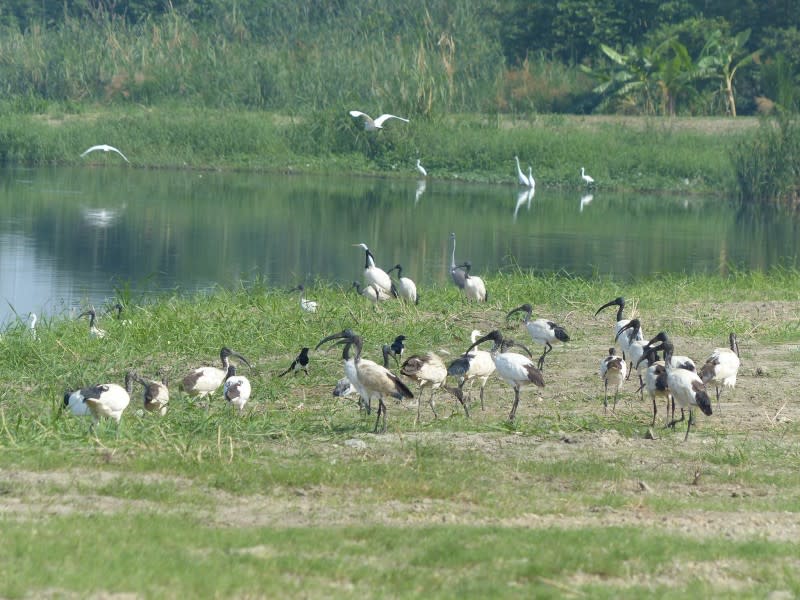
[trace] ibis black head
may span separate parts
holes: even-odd
[[[735,333],[731,332],[729,335],[729,339],[730,349],[739,357],[739,350],[737,337]]]
[[[615,305],[619,307],[617,320],[622,320],[622,312],[625,306],[625,298],[620,296],[608,302],[602,306],[596,311],[595,316],[600,312],[606,308]]]
[[[466,261],[460,265],[458,266],[462,268],[463,268],[468,272],[469,272],[472,266],[472,265],[471,261]]]
[[[69,399],[73,392],[72,390],[68,390],[64,392],[63,401],[63,406],[68,408],[69,404]]]
[[[336,340],[340,339],[351,340],[356,336],[355,332],[352,329],[348,328],[340,332],[332,334],[324,338],[319,342],[315,348],[316,350],[325,343],[332,340]]]
[[[616,351],[616,349],[615,347],[611,347],[608,352],[609,354],[609,356],[614,356]]]
[[[89,316],[91,321],[94,321],[96,317],[96,312],[93,306],[86,311],[80,314],[78,317],[79,318],[86,316]]]
[[[226,378],[227,379],[236,375],[236,369],[235,365],[231,364],[228,367],[227,371]]]
[[[616,335],[615,340],[618,340],[623,331],[629,330],[633,330],[632,335],[635,336],[640,329],[640,321],[637,319],[631,319],[627,324],[620,328]]]
[[[479,338],[467,349],[466,353],[467,352],[476,346],[486,341],[490,340],[494,342],[495,347],[501,347],[504,338],[499,330],[494,330]]]
[[[222,347],[220,351],[220,357],[223,364],[227,366],[228,360],[231,356],[235,357],[244,362],[247,366],[252,368],[250,364],[246,358],[239,353],[232,350],[226,347]]]
[[[516,308],[509,312],[506,316],[506,320],[508,320],[512,314],[519,312],[525,312],[526,314],[524,321],[526,322],[530,319],[532,312],[532,306],[527,303]]]
[[[710,416],[712,415],[712,405],[709,396],[705,390],[697,390],[695,397],[695,401],[697,405],[705,415]],[[688,430],[687,435],[688,437]]]
[[[648,345],[653,345],[658,342],[666,343],[670,341],[668,336],[665,331],[661,331],[654,337],[648,342]]]

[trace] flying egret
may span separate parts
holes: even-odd
[[[378,117],[379,118],[373,119],[365,113],[356,110],[352,110],[348,112],[353,118],[364,117],[364,128],[368,131],[374,131],[383,128],[383,124],[389,119],[397,119],[402,121],[408,123],[408,119],[389,114],[383,114]]]
[[[581,167],[581,178],[585,183],[587,187],[591,187],[595,184],[595,180],[590,176],[586,174],[585,175],[585,171],[584,167]]]
[[[416,168],[419,173],[424,177],[427,177],[428,174],[426,169],[421,165],[421,163],[420,159],[416,159]]]
[[[106,144],[99,144],[101,145],[96,145],[89,148],[79,156],[84,157],[88,154],[95,151],[101,151],[108,152],[110,151],[115,152],[121,156],[126,162],[130,162],[127,158],[121,151],[114,147]]]

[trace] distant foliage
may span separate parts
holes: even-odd
[[[780,115],[774,118],[765,118],[757,134],[739,142],[732,153],[739,198],[745,204],[777,204],[794,207],[800,205],[800,123],[797,118],[784,115]]]

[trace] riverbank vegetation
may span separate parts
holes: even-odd
[[[728,276],[660,276],[619,287],[614,281],[509,273],[485,278],[491,293],[488,305],[463,304],[455,287],[425,288],[418,308],[393,302],[379,306],[323,282],[307,288],[306,296],[320,303],[316,314],[302,311],[298,294],[253,286],[192,297],[146,298],[121,292],[127,324],[101,312],[104,339],[89,339],[86,320],[51,319],[38,324],[35,340],[23,324],[3,332],[0,401],[0,502],[5,543],[0,546],[0,594],[9,597],[44,594],[239,595],[301,594],[309,597],[453,595],[508,596],[583,594],[603,597],[657,594],[763,595],[775,590],[800,591],[796,568],[797,425],[800,414],[791,402],[797,360],[797,303],[800,273],[780,268],[769,273],[734,273]],[[310,374],[276,378],[303,345],[313,347],[324,336],[350,325],[365,337],[365,356],[378,359],[381,344],[405,333],[408,355],[431,350],[455,357],[469,345],[469,331],[497,327],[530,345],[523,327],[503,322],[506,311],[524,302],[566,327],[572,339],[548,355],[544,390],[524,389],[515,424],[506,422],[513,394],[506,384],[490,379],[483,411],[476,394],[469,419],[446,392],[437,396],[438,420],[424,404],[421,423],[415,425],[416,406],[389,401],[389,433],[373,436],[374,415],[359,413],[354,400],[334,398],[330,392],[342,372],[340,349],[311,352]],[[677,432],[656,427],[649,433],[652,406],[639,400],[631,380],[614,412],[603,413],[598,366],[613,338],[613,314],[593,316],[599,304],[624,292],[628,314],[640,317],[651,335],[667,329],[682,352],[699,360],[736,330],[743,358],[736,392],[725,392],[712,417],[699,416],[686,444],[680,424]],[[113,423],[102,423],[92,435],[86,421],[59,410],[65,389],[101,382],[119,382],[128,368],[153,377],[161,366],[168,370],[171,410],[162,418],[143,412],[138,386],[117,433]],[[241,352],[253,366],[239,370],[253,382],[253,397],[241,417],[217,395],[207,403],[181,395],[176,384],[191,367],[214,363],[223,344]],[[58,555],[58,577],[48,568]]]
[[[301,169],[385,173],[421,158],[435,176],[501,181],[509,177],[508,160],[516,154],[532,163],[540,185],[568,185],[582,165],[603,185],[636,189],[684,189],[687,181],[696,189],[715,189],[750,200],[757,143],[728,135],[730,114],[755,115],[760,109],[790,114],[796,111],[800,63],[797,51],[798,8],[768,3],[733,11],[725,4],[687,1],[668,5],[600,0],[589,3],[514,2],[438,2],[402,5],[378,0],[369,4],[192,1],[158,5],[137,1],[52,4],[18,0],[0,11],[0,112],[0,159],[29,163],[72,162],[85,147],[102,142],[122,147],[138,166],[294,170]],[[346,113],[354,108],[377,114],[389,112],[411,118],[410,128],[396,121],[377,135],[367,136]],[[639,116],[645,125],[582,126],[589,121],[553,115],[600,114]],[[688,126],[675,124],[675,118],[714,117]],[[755,129],[744,123],[740,128],[750,140]],[[800,189],[795,173],[790,188]]]

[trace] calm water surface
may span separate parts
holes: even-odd
[[[372,248],[380,267],[403,263],[405,273],[422,286],[449,281],[449,231],[457,233],[456,260],[472,260],[474,273],[483,274],[514,265],[540,272],[564,271],[583,276],[602,274],[623,280],[649,273],[725,272],[730,266],[764,270],[778,264],[795,266],[799,247],[798,221],[790,218],[739,213],[722,199],[691,196],[622,195],[600,189],[589,198],[578,188],[568,192],[540,188],[532,198],[515,186],[463,184],[449,182],[320,176],[310,177],[255,174],[178,172],[124,168],[86,168],[0,169],[0,328],[29,313],[61,314],[92,304],[101,305],[127,286],[136,298],[153,291],[175,290],[191,292],[263,277],[270,285],[285,286],[322,279],[346,284],[360,278],[364,253],[351,244],[365,242]]]

